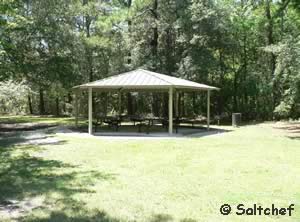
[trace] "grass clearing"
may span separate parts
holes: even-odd
[[[179,221],[183,222],[200,221],[300,221],[300,140],[288,138],[282,130],[273,128],[271,124],[258,124],[239,128],[233,131],[217,135],[191,139],[147,140],[130,140],[126,141],[100,139],[95,137],[81,138],[66,135],[56,136],[59,142],[54,144],[42,145],[19,145],[16,138],[6,139],[6,143],[0,142],[0,206],[4,200],[29,201],[38,199],[35,207],[16,216],[16,220],[27,221],[100,221],[108,222],[137,221],[154,222]],[[219,208],[224,202],[233,206],[242,203],[249,207],[256,203],[269,208],[273,202],[277,207],[288,207],[292,202],[297,207],[292,216],[239,216],[232,214],[228,216],[224,216],[219,213]],[[9,221],[14,219],[12,213],[0,209],[0,215]]]

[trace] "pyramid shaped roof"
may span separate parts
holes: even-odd
[[[99,80],[74,87],[75,88],[88,88],[111,89],[153,89],[151,90],[160,89],[168,89],[171,87],[176,89],[203,90],[218,90],[219,88],[187,80],[166,75],[142,69],[135,70],[116,75]]]

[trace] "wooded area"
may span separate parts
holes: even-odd
[[[294,0],[115,0],[1,0],[0,8],[0,113],[19,113],[68,115],[73,112],[73,98],[72,87],[77,85],[141,67],[150,70],[222,88],[219,92],[212,94],[212,112],[216,115],[229,115],[233,112],[242,112],[244,118],[266,120],[277,118],[300,118],[300,1]],[[124,106],[131,113],[151,106],[158,115],[166,111],[167,96],[151,95],[146,101],[139,95],[129,93],[123,96]],[[205,97],[190,93],[185,95],[184,112],[198,114],[205,110]],[[107,103],[108,97],[111,108],[118,103],[115,95],[102,94],[94,99],[95,108]],[[83,103],[81,111],[87,111]]]

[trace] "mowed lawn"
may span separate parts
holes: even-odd
[[[236,129],[226,127],[232,131],[220,134],[198,138],[141,140],[131,140],[103,139],[95,137],[80,137],[69,134],[47,134],[42,137],[47,142],[39,144],[37,139],[32,136],[31,140],[37,140],[36,144],[27,142],[31,139],[23,139],[21,134],[11,137],[3,137],[0,141],[0,217],[4,221],[72,221],[76,222],[85,221],[121,222],[126,221],[157,222],[179,221],[183,222],[206,221],[281,221],[300,221],[300,137],[289,138],[285,130],[273,128],[274,124],[247,125]],[[258,204],[264,207],[269,207],[273,204],[278,207],[287,207],[291,204],[296,204],[292,216],[237,216],[234,212],[237,204],[243,204],[248,207]],[[226,203],[233,207],[233,213],[227,216],[220,215],[219,207]]]

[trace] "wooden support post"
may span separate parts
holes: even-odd
[[[169,134],[172,135],[173,133],[173,89],[171,86],[169,89]]]
[[[207,93],[207,130],[211,129],[210,128],[210,90],[208,90]]]
[[[92,88],[88,88],[88,132],[91,136],[93,132],[92,119],[93,119],[92,112]]]

